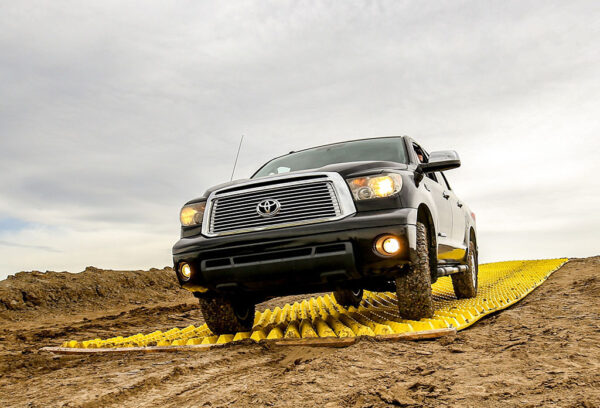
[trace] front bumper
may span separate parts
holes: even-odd
[[[400,266],[408,263],[413,259],[416,246],[416,209],[401,209],[358,213],[341,220],[274,230],[209,238],[201,236],[180,239],[173,248],[174,265],[177,271],[182,261],[192,265],[193,274],[189,282],[181,282],[183,287],[193,290],[200,288],[222,293],[251,294],[259,298],[328,290],[371,280],[388,280],[398,273]],[[402,245],[400,253],[393,257],[383,258],[373,251],[373,240],[383,234],[391,234],[400,238]]]

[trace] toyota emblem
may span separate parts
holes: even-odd
[[[274,199],[266,199],[260,202],[256,205],[256,210],[259,216],[264,217],[270,217],[274,216],[280,212],[281,206],[280,202]]]

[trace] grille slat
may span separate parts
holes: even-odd
[[[277,200],[281,203],[281,208],[289,209],[299,207],[306,205],[326,205],[331,203],[331,197],[301,197],[303,198],[292,201]],[[263,200],[254,200],[250,203],[247,203],[244,207],[231,209],[218,206],[214,212],[220,216],[224,216],[237,215],[245,213],[256,213],[256,205]],[[254,204],[254,208],[249,208],[253,204]]]
[[[310,195],[323,195],[328,196],[330,192],[325,187],[320,189],[312,189],[300,190],[292,192],[287,193],[281,192],[274,192],[270,191],[266,192],[257,192],[257,194],[250,196],[248,196],[242,199],[237,199],[237,196],[227,197],[226,205],[230,205],[233,206],[247,203],[248,200],[260,200],[270,198],[270,196],[274,195],[278,197],[278,199],[286,199],[288,198],[293,199],[299,196]]]
[[[279,224],[286,225],[293,222],[297,218],[291,217],[286,218],[282,218],[281,220],[270,220],[266,222],[259,220],[252,222],[244,223],[243,227],[239,227],[239,224],[235,223],[235,229],[232,225],[228,225],[221,227],[215,226],[215,232],[221,232],[225,231],[251,228],[255,228],[260,229],[261,227],[279,225]],[[303,222],[311,222],[315,220],[323,220],[328,219],[336,215],[334,214],[321,214],[309,217],[303,218]]]
[[[299,207],[297,208],[282,208],[280,213],[272,217],[261,217],[256,211],[244,214],[234,216],[220,217],[215,217],[215,225],[219,224],[219,223],[235,221],[236,219],[243,218],[247,219],[254,218],[261,220],[277,219],[285,217],[291,215],[302,213],[310,214],[314,212],[320,212],[325,211],[329,212],[336,213],[334,207],[330,204],[328,205],[317,205],[306,208]]]
[[[209,222],[209,233],[214,234],[244,232],[254,229],[273,228],[306,223],[326,221],[335,218],[341,214],[340,206],[330,181],[320,181],[315,182],[280,184],[274,187],[266,188],[254,191],[246,191],[242,190],[238,193],[226,195],[213,199]],[[256,210],[258,203],[266,199],[277,200],[281,205],[279,213],[271,217],[261,217]]]
[[[229,222],[230,221],[251,217],[259,219],[264,219],[259,216],[255,209],[251,210],[246,210],[243,212],[238,211],[232,213],[224,214],[220,212],[215,213],[221,218],[215,222],[215,225],[219,224],[225,221]],[[300,212],[307,212],[310,210],[315,210],[324,209],[324,204],[328,204],[321,202],[319,203],[313,203],[307,204],[303,203],[296,205],[283,205],[282,203],[281,211],[286,214],[292,214]],[[327,211],[331,211],[335,214],[336,212],[334,207],[330,205],[327,206]]]
[[[273,193],[280,194],[283,196],[290,194],[294,194],[301,191],[305,190],[314,189],[327,189],[326,182],[314,182],[310,183],[298,185],[294,190],[291,190],[287,187],[266,188],[250,192],[246,192],[242,191],[238,193],[233,194],[227,197],[233,200],[241,200],[261,194],[267,192],[270,194]]]
[[[326,200],[331,201],[331,194],[326,191],[321,193],[315,194],[301,194],[297,196],[293,197],[285,197],[281,198],[277,197],[278,201],[283,205],[284,203],[300,201],[301,200]],[[276,195],[270,194],[272,195],[267,195],[250,199],[244,202],[232,204],[227,203],[225,204],[219,202],[217,207],[217,211],[221,211],[232,210],[236,211],[242,208],[247,208],[250,202],[257,204],[262,200],[276,197]]]
[[[279,217],[267,218],[263,218],[257,215],[243,219],[220,221],[214,224],[215,229],[223,228],[231,225],[235,225],[242,222],[247,225],[257,223],[271,224],[290,220],[291,219],[295,219],[301,216],[305,219],[321,218],[328,216],[335,216],[336,214],[333,209],[322,209],[308,212],[309,211],[291,213],[291,214]]]

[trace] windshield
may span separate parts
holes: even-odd
[[[295,171],[319,168],[330,164],[363,161],[387,161],[407,164],[405,147],[401,137],[387,137],[352,141],[313,148],[293,153],[271,160],[256,172],[253,178],[285,173]]]

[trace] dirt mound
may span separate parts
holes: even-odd
[[[572,289],[577,292],[587,295],[596,297],[600,297],[600,275],[595,275],[585,278],[575,279],[572,285]],[[596,257],[592,258],[587,258],[587,264],[594,266],[598,270],[600,270],[600,257]],[[583,263],[574,263],[574,272],[576,276],[580,276],[582,271],[585,267]]]
[[[80,310],[87,307],[103,307],[126,303],[140,304],[150,301],[167,301],[183,296],[192,296],[180,289],[172,268],[129,271],[104,270],[93,267],[87,267],[82,273],[56,272],[21,272],[0,282],[0,312],[7,311],[22,311],[44,309],[67,309]]]

